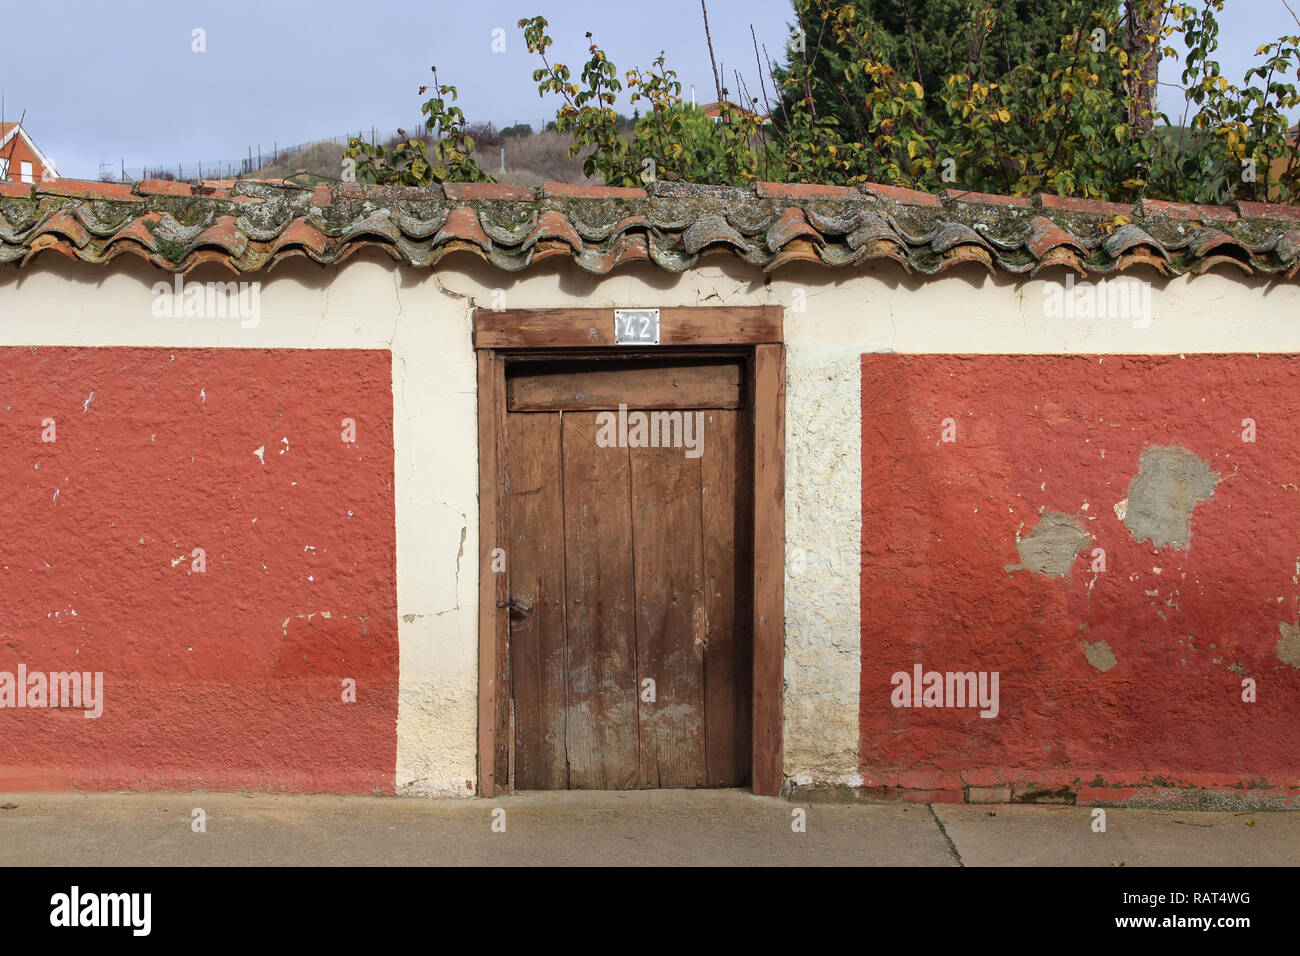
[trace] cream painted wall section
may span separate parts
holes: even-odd
[[[35,268],[0,273],[0,344],[277,348],[379,348],[392,349],[400,654],[397,785],[405,793],[469,795],[476,783],[477,505],[475,366],[470,333],[473,306],[520,308],[780,304],[786,306],[787,380],[786,773],[797,783],[858,783],[861,424],[859,356],[864,352],[1089,353],[1300,352],[1300,287],[1215,274],[1154,285],[1150,317],[1052,317],[1045,312],[1047,282],[988,276],[971,268],[938,280],[908,277],[892,266],[852,273],[797,266],[770,280],[734,261],[723,259],[676,277],[643,265],[603,279],[549,263],[515,277],[462,257],[435,275],[365,258],[332,271],[291,263],[262,278],[260,324],[247,330],[235,319],[162,319],[152,316],[150,286],[166,275],[136,264],[105,269],[52,261],[47,255]],[[228,280],[224,273],[195,272],[190,279]]]

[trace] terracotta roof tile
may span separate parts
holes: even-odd
[[[1186,247],[1194,260],[1212,255],[1231,255],[1243,262],[1249,259],[1250,253],[1242,241],[1220,230],[1211,228],[1204,228],[1195,231],[1190,237]]]
[[[674,199],[705,200],[743,202],[752,200],[756,194],[753,188],[719,184],[703,184],[678,181],[658,180],[649,185],[647,192],[650,199]]]
[[[1220,266],[1232,266],[1246,275],[1252,275],[1253,271],[1250,266],[1236,257],[1227,255],[1213,255],[1198,260],[1190,267],[1193,274],[1199,275]]]
[[[589,214],[593,210],[585,209],[570,209],[569,218],[578,233],[587,243],[602,243],[632,230],[649,230],[650,222],[642,215],[629,216],[616,220],[599,221],[599,217]]]
[[[140,197],[136,195],[132,184],[91,182],[62,179],[58,180],[42,180],[36,184],[36,195],[41,196],[56,196],[118,201],[137,201]],[[30,195],[31,185],[23,185],[22,189]]]
[[[550,240],[562,240],[573,255],[579,255],[583,250],[583,240],[569,220],[558,211],[548,210],[542,214],[536,225],[529,234],[525,244],[532,244]]]
[[[929,241],[929,246],[934,252],[942,254],[957,247],[965,245],[979,248],[983,250],[991,250],[990,244],[971,227],[959,222],[948,221],[940,224]]]
[[[60,236],[51,234],[35,236],[27,248],[27,253],[23,260],[23,265],[41,253],[47,251],[56,251],[71,259],[77,259],[77,254],[75,248]]]
[[[538,226],[537,210],[530,207],[522,207],[526,214],[521,218],[514,218],[498,221],[491,216],[485,215],[483,210],[479,211],[478,217],[480,226],[490,239],[499,246],[511,247],[520,246],[534,233]]]
[[[336,184],[332,187],[336,198],[359,199],[377,202],[394,202],[408,200],[444,199],[443,186],[435,185],[427,187],[401,186],[374,186],[353,182]]]
[[[533,245],[530,256],[526,263],[530,265],[535,262],[539,262],[556,255],[567,256],[572,256],[572,248],[566,243],[553,239],[542,239]]]
[[[189,254],[181,271],[186,273],[204,264],[211,263],[225,267],[235,274],[239,274],[239,270],[230,255],[217,249],[201,249]]]
[[[766,231],[766,247],[773,252],[777,252],[789,243],[797,239],[807,239],[816,245],[820,245],[824,241],[821,233],[809,223],[802,209],[792,207],[785,209],[776,223]]]
[[[545,182],[542,186],[543,193],[547,196],[574,199],[644,199],[649,197],[645,189],[626,187],[611,187],[553,182]]]
[[[808,201],[822,199],[833,199],[856,200],[861,198],[862,192],[856,188],[833,185],[815,184],[788,184],[765,182],[759,182],[755,184],[756,193],[759,198],[793,201]]]
[[[411,204],[396,205],[390,210],[392,220],[405,236],[418,240],[425,240],[435,235],[446,225],[449,211],[444,207],[434,207],[426,204],[416,207]]]
[[[1293,206],[1267,203],[1249,202],[1238,202],[1237,207],[1242,218],[1300,221],[1300,206]]]
[[[1065,212],[1076,212],[1108,217],[1133,214],[1133,205],[1074,197],[1060,196],[1053,194],[1039,194],[1038,198],[1044,209]]]
[[[785,210],[785,203],[761,203],[751,202],[728,204],[724,214],[727,221],[745,236],[764,237],[771,228],[777,224]]]
[[[588,247],[576,259],[578,265],[586,271],[595,274],[606,274],[626,263],[647,261],[651,258],[647,241],[645,235],[621,235],[610,243],[604,245]]]
[[[996,271],[993,263],[991,254],[985,249],[970,245],[960,245],[944,253],[936,272],[942,272],[955,265],[974,263],[985,266],[991,274]]]
[[[817,245],[808,239],[800,238],[794,238],[783,244],[776,252],[775,256],[764,267],[764,271],[774,271],[792,262],[808,262],[820,265],[825,264],[819,253]]]
[[[1112,258],[1117,258],[1139,247],[1143,247],[1148,253],[1166,260],[1170,257],[1161,244],[1138,226],[1132,223],[1128,223],[1116,228],[1114,232],[1102,242],[1102,250]]]
[[[1044,195],[1029,200],[949,190],[942,196],[874,184],[852,187],[758,183],[749,188],[658,181],[645,190],[547,184],[540,188],[455,183],[444,187],[376,187],[350,183],[306,187],[271,181],[216,181],[199,185],[159,181],[126,185],[58,180],[41,184],[0,184],[0,263],[25,264],[47,250],[100,265],[128,253],[168,270],[188,270],[213,261],[241,273],[265,270],[284,260],[305,257],[320,264],[338,264],[359,253],[384,255],[417,268],[434,268],[449,255],[465,251],[504,271],[517,272],[549,259],[568,258],[585,271],[602,275],[629,263],[648,262],[673,273],[689,269],[705,255],[730,255],[767,272],[800,262],[847,269],[886,259],[911,272],[932,275],[969,262],[1021,276],[1056,267],[1099,276],[1148,267],[1166,275],[1195,274],[1214,269],[1293,280],[1300,272],[1300,209],[1242,202],[1234,208],[1146,202],[1137,207]]]
[[[402,236],[400,229],[392,222],[391,215],[387,210],[376,210],[369,216],[353,223],[343,230],[339,237],[345,245],[349,242],[361,237],[376,237],[395,244]]]
[[[295,221],[273,241],[269,251],[271,255],[278,255],[292,247],[304,252],[317,261],[326,261],[331,247],[331,240],[306,220],[299,219]]]
[[[1020,207],[1030,207],[1034,204],[1031,197],[1016,197],[967,191],[951,188],[945,189],[945,195],[951,200],[957,202],[975,202],[987,204]]]
[[[242,255],[249,244],[249,238],[239,230],[236,217],[229,215],[225,215],[218,218],[193,240],[193,248],[213,247],[222,250],[232,257],[237,258]]]
[[[1161,216],[1178,219],[1200,221],[1234,220],[1238,218],[1238,212],[1230,206],[1219,206],[1170,202],[1161,200],[1143,199],[1141,204],[1143,215],[1147,217]]]
[[[167,180],[151,179],[141,181],[135,184],[134,190],[138,196],[163,196],[190,197],[204,195],[202,186]]]
[[[432,240],[435,246],[454,243],[459,243],[476,246],[484,251],[493,248],[492,241],[480,225],[477,211],[471,207],[463,206],[455,209],[450,213],[445,224]]]
[[[911,273],[917,271],[909,258],[900,251],[900,247],[883,240],[878,240],[866,244],[859,251],[853,262],[873,260],[883,258],[892,260],[902,266],[906,272]]]
[[[1174,273],[1167,259],[1152,252],[1149,247],[1141,246],[1130,252],[1124,253],[1117,258],[1114,267],[1109,271],[1118,272],[1124,272],[1137,266],[1149,266],[1163,276],[1169,276]]]
[[[1069,269],[1084,277],[1087,273],[1083,257],[1068,246],[1058,246],[1049,250],[1043,255],[1038,258],[1038,264],[1032,268],[1030,274],[1035,275],[1047,269],[1055,267],[1061,267]]]
[[[856,249],[873,242],[883,241],[892,243],[901,250],[906,250],[907,242],[899,233],[893,224],[870,210],[866,210],[858,217],[856,227],[847,237],[847,244],[852,248]]]
[[[696,254],[701,250],[716,244],[726,244],[743,251],[748,249],[743,237],[721,216],[715,214],[702,216],[687,227],[682,234],[683,246],[689,254]]]
[[[1080,255],[1086,254],[1086,247],[1065,228],[1045,216],[1039,216],[1034,221],[1027,243],[1030,252],[1041,261],[1051,252],[1060,246],[1067,245],[1077,250]]]
[[[163,218],[159,212],[147,212],[141,216],[131,219],[129,223],[117,230],[106,242],[106,248],[121,244],[129,244],[133,242],[152,253],[157,250],[157,242],[154,231]]]
[[[536,197],[535,188],[487,183],[446,183],[442,188],[449,199],[458,200],[531,201]]]
[[[871,195],[892,202],[906,205],[929,206],[941,206],[941,200],[935,195],[921,191],[881,184],[867,183],[862,188]]]
[[[60,235],[68,239],[78,248],[83,247],[90,241],[90,234],[75,215],[66,210],[60,210],[37,227],[32,234],[34,239],[50,235]]]

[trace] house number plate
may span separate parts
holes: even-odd
[[[660,313],[658,309],[616,309],[614,314],[615,336],[615,344],[624,345],[658,345],[660,341]]]

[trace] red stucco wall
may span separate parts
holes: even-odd
[[[1279,355],[1131,357],[865,355],[862,359],[863,439],[861,765],[866,785],[945,789],[1022,783],[1045,786],[1244,785],[1296,786],[1300,779],[1300,636],[1289,642],[1281,628],[1300,617],[1300,357]],[[1182,447],[1220,474],[1212,496],[1195,504],[1185,547],[1140,544],[1113,508],[1127,497],[1145,447]],[[891,705],[891,675],[920,663],[928,670],[1000,672],[1000,712],[988,720],[972,709],[906,708]],[[1032,534],[1043,510],[1071,516],[1092,538],[1062,578],[1023,568],[1016,540]],[[1094,547],[1106,549],[1107,571],[1092,572]],[[1242,702],[1244,677],[1257,682],[1257,702]],[[1242,442],[1244,417],[1258,423],[1255,443]],[[955,420],[956,442],[941,442],[944,418]]]
[[[104,714],[96,720],[67,709],[0,709],[0,789],[83,788],[247,788],[359,792],[393,789],[398,668],[395,582],[391,372],[388,352],[364,351],[0,348],[0,669],[103,671]],[[341,440],[343,418],[356,420],[356,444]],[[342,680],[356,681],[356,703],[343,703]],[[42,442],[45,418],[54,418],[56,442]],[[206,551],[206,572],[194,571],[194,548]]]

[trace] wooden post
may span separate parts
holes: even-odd
[[[504,661],[498,659],[503,644],[500,633],[508,616],[500,612],[498,603],[505,600],[506,575],[492,571],[493,550],[503,542],[499,488],[499,436],[504,430],[504,422],[497,420],[504,410],[504,379],[499,358],[490,350],[478,350],[479,502],[479,626],[478,791],[480,796],[489,797],[509,790],[509,779],[497,779],[498,697],[506,691],[497,678]]]
[[[779,795],[783,782],[783,713],[784,617],[784,463],[785,449],[784,416],[785,374],[783,345],[774,344],[755,347],[754,378],[754,498],[753,687],[754,730],[753,739],[753,792],[759,795]]]

